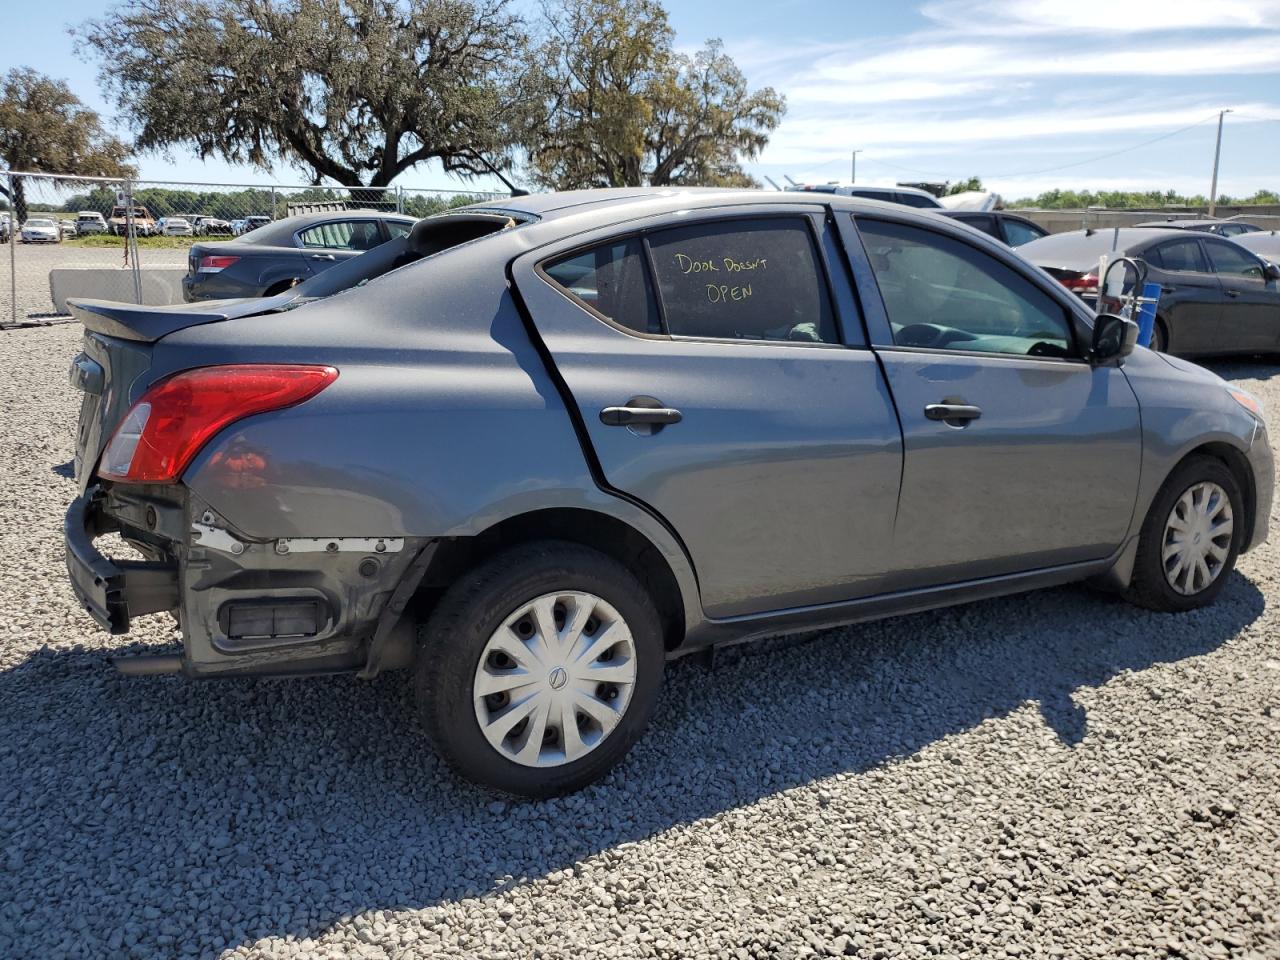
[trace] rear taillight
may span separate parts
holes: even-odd
[[[208,255],[200,258],[198,268],[198,272],[205,273],[215,273],[233,265],[241,258],[237,256],[223,255]]]
[[[1079,295],[1096,295],[1098,291],[1098,276],[1091,273],[1078,275],[1073,277],[1059,277],[1060,283],[1069,290]]]
[[[133,405],[107,445],[97,474],[106,479],[151,483],[173,483],[208,440],[233,422],[261,413],[297,405],[316,395],[336,379],[339,372],[331,366],[263,365],[214,366],[189,370],[157,382]]]

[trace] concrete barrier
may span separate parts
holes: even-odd
[[[49,274],[50,292],[55,309],[60,313],[67,313],[66,299],[81,298],[112,300],[131,303],[136,299],[132,271],[118,268],[61,267],[52,269]],[[140,269],[142,304],[163,305],[184,303],[181,282],[187,271],[180,267],[164,268],[156,267]]]

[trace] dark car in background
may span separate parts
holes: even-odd
[[[1051,235],[1024,245],[1018,252],[1092,304],[1098,293],[1098,262],[1104,254],[1111,260],[1125,256],[1146,262],[1149,280],[1162,286],[1152,344],[1153,349],[1183,356],[1203,356],[1236,353],[1280,353],[1280,269],[1233,241],[1198,231],[1134,227],[1128,228],[1076,231]]]
[[[1238,221],[1213,219],[1181,219],[1171,218],[1163,221],[1152,221],[1136,224],[1140,228],[1165,228],[1203,232],[1225,237],[1234,237],[1258,231],[1261,229],[1251,224]]]
[[[1011,247],[1017,247],[1048,235],[1048,231],[1027,218],[1002,211],[987,211],[949,210],[942,211],[942,215],[969,225],[997,239]]]
[[[337,263],[375,248],[389,240],[406,236],[416,221],[412,217],[369,211],[342,211],[294,216],[269,223],[228,242],[194,243],[190,249],[187,274],[183,279],[184,299],[191,301],[273,296],[319,273]]]

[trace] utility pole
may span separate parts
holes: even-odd
[[[1208,217],[1213,218],[1216,212],[1217,186],[1220,154],[1222,138],[1223,120],[1225,113],[1234,112],[1230,109],[1223,109],[1219,114],[1216,144],[1208,209]]]
[[[856,183],[856,158],[859,153],[864,152],[863,150],[853,150],[851,157],[851,183]]]

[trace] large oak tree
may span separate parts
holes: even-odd
[[[0,81],[0,163],[10,171],[112,177],[132,175],[133,169],[124,162],[130,151],[128,146],[105,131],[97,114],[73,95],[65,82],[47,77],[32,69],[23,67],[10,70]],[[14,177],[12,201],[17,224],[27,218],[26,185],[30,178]],[[7,185],[0,185],[0,190],[8,195]]]
[[[544,122],[526,145],[531,175],[541,184],[556,189],[602,186],[666,185],[755,186],[740,162],[758,156],[785,111],[785,100],[770,87],[751,92],[741,71],[716,40],[692,56],[675,52],[666,12],[656,0],[566,0],[562,7],[545,9],[548,35],[534,62],[540,65],[543,88],[554,92],[547,102]]]
[[[327,179],[346,186],[387,186],[401,173],[425,161],[438,160],[446,171],[467,175],[487,173],[489,160],[504,166],[528,116],[525,83],[526,38],[521,20],[507,9],[506,0],[127,0],[102,17],[75,30],[79,38],[100,55],[104,81],[135,128],[139,150],[191,146],[202,159],[213,156],[270,170],[283,159],[311,171],[317,184]]]

